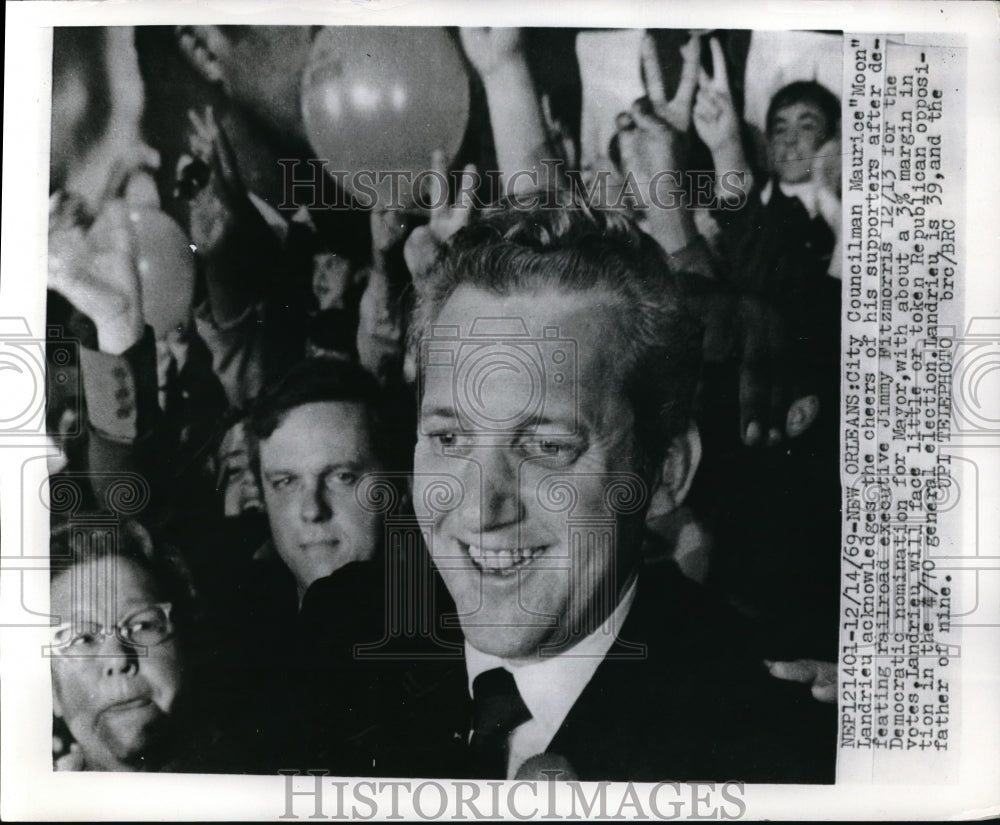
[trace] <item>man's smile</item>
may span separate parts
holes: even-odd
[[[541,545],[521,547],[509,546],[498,546],[486,547],[481,544],[473,544],[457,540],[460,548],[468,557],[474,566],[485,575],[496,576],[513,576],[520,570],[528,566],[546,550],[549,545]]]

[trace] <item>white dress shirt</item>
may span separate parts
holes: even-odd
[[[553,656],[524,659],[505,659],[479,651],[466,642],[465,655],[470,697],[475,678],[481,673],[496,668],[503,668],[512,673],[519,692],[532,717],[514,730],[509,739],[507,778],[513,778],[525,760],[544,752],[611,647],[622,627],[635,599],[637,579],[631,585],[613,612],[597,630],[567,650]]]

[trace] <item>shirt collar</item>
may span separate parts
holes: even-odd
[[[637,588],[637,578],[635,578],[613,612],[598,629],[567,650],[553,656],[524,659],[506,659],[477,650],[466,641],[465,651],[469,696],[476,676],[488,670],[502,667],[512,673],[523,701],[531,713],[533,720],[554,736],[618,636],[634,601]]]

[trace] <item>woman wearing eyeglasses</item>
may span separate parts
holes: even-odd
[[[59,770],[139,771],[185,771],[202,769],[212,750],[212,730],[199,722],[194,693],[194,669],[186,634],[192,620],[193,592],[182,565],[162,548],[155,548],[146,531],[135,523],[123,522],[106,529],[72,523],[52,531],[51,612],[62,621],[54,630],[51,653],[56,740],[60,740],[55,767]]]

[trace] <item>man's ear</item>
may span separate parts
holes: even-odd
[[[699,432],[695,423],[691,422],[686,430],[674,437],[654,480],[647,519],[667,515],[682,504],[689,491],[701,458],[702,450]]]
[[[175,27],[174,32],[179,51],[195,70],[205,79],[211,83],[220,85],[225,88],[227,79],[224,70],[223,59],[228,53],[230,46],[229,41],[218,26],[183,25]]]

